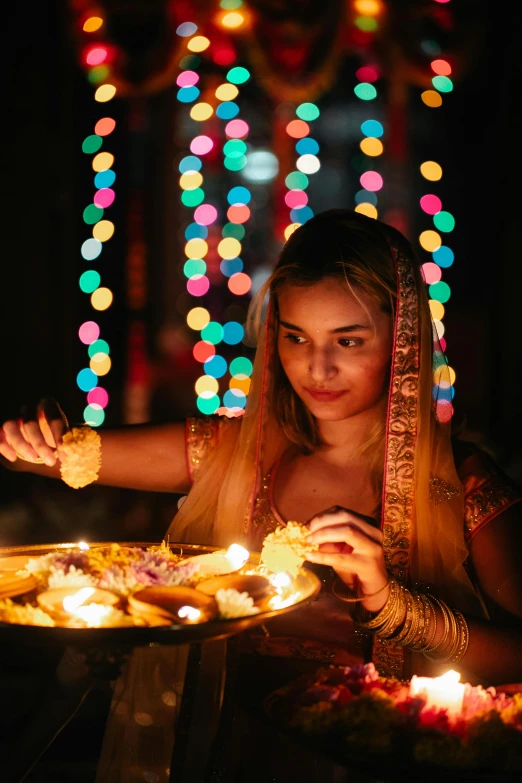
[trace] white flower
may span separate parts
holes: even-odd
[[[51,566],[48,579],[48,588],[73,587],[96,586],[96,579],[91,575],[86,573],[81,569],[76,569],[73,565],[67,573],[62,570]]]
[[[227,619],[257,614],[261,610],[254,606],[253,598],[246,592],[241,593],[237,590],[232,588],[226,589],[222,588],[216,592],[215,598],[218,604],[219,610],[221,617]]]

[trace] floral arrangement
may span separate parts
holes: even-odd
[[[416,763],[455,769],[514,774],[522,772],[522,693],[510,697],[493,689],[466,684],[462,712],[456,715],[449,714],[446,709],[428,707],[423,693],[411,697],[409,683],[379,676],[373,663],[348,667],[320,668],[314,675],[302,678],[270,696],[266,707],[282,722],[310,740],[315,739],[323,749],[337,759],[376,758],[385,756],[399,762]]]
[[[122,547],[116,544],[84,550],[72,549],[53,553],[30,559],[24,569],[35,577],[42,587],[50,588],[91,586],[109,590],[124,597],[147,586],[191,586],[200,566],[186,561],[182,563],[182,556],[173,554],[165,543],[145,549],[137,547]]]

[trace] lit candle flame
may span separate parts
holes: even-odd
[[[286,572],[280,572],[275,574],[271,575],[270,580],[273,585],[278,588],[283,588],[289,586],[291,583],[291,578]]]
[[[79,541],[77,545],[80,550],[84,551],[88,551],[90,548],[90,546],[84,541]]]
[[[249,557],[249,552],[243,547],[237,544],[231,544],[226,553],[227,560],[230,560],[233,566],[238,569],[242,567]]]
[[[197,621],[201,614],[200,610],[194,607],[186,605],[181,607],[178,611],[178,617],[183,618],[193,621]]]
[[[95,588],[90,587],[86,587],[81,589],[72,595],[64,598],[62,603],[65,611],[72,614],[76,613],[79,607],[87,601],[95,592]]]
[[[86,623],[88,627],[99,627],[107,617],[111,615],[115,611],[113,607],[100,604],[93,603],[86,606],[80,606],[74,613],[74,617],[80,619]]]
[[[426,698],[426,705],[429,707],[434,707],[447,710],[449,714],[456,715],[460,714],[462,710],[465,689],[465,685],[460,683],[460,674],[454,670],[450,670],[440,677],[433,678],[412,676],[410,683],[410,696],[415,696],[420,694],[424,694]]]

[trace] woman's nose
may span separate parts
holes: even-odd
[[[335,375],[337,371],[331,351],[326,348],[324,349],[312,349],[309,356],[309,372],[313,380],[319,383],[327,380]]]

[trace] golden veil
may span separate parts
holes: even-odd
[[[382,232],[395,267],[396,291],[393,346],[385,432],[386,442],[382,488],[381,521],[387,566],[391,574],[400,581],[433,586],[438,596],[461,610],[480,614],[480,604],[464,565],[468,552],[464,541],[463,490],[455,469],[450,434],[450,423],[437,421],[434,396],[434,354],[438,379],[450,378],[431,318],[425,283],[412,249],[400,233],[385,224],[349,210],[332,210],[312,218],[327,230]],[[274,402],[277,392],[273,380],[276,357],[276,313],[269,301],[259,332],[251,386],[244,415],[239,419],[222,419],[218,447],[209,455],[187,498],[168,530],[170,540],[228,546],[231,542],[249,544],[255,499],[263,476],[289,444],[275,418]],[[119,681],[111,714],[139,691],[150,704],[150,669],[143,668],[143,651],[135,651],[124,681]],[[121,744],[130,749],[139,740],[125,738],[120,726],[118,743],[110,718],[104,750],[98,782],[131,780],[121,776]],[[412,666],[403,648],[374,639],[372,657],[380,672],[407,677]],[[179,659],[179,648],[147,651],[162,659],[166,670]]]

